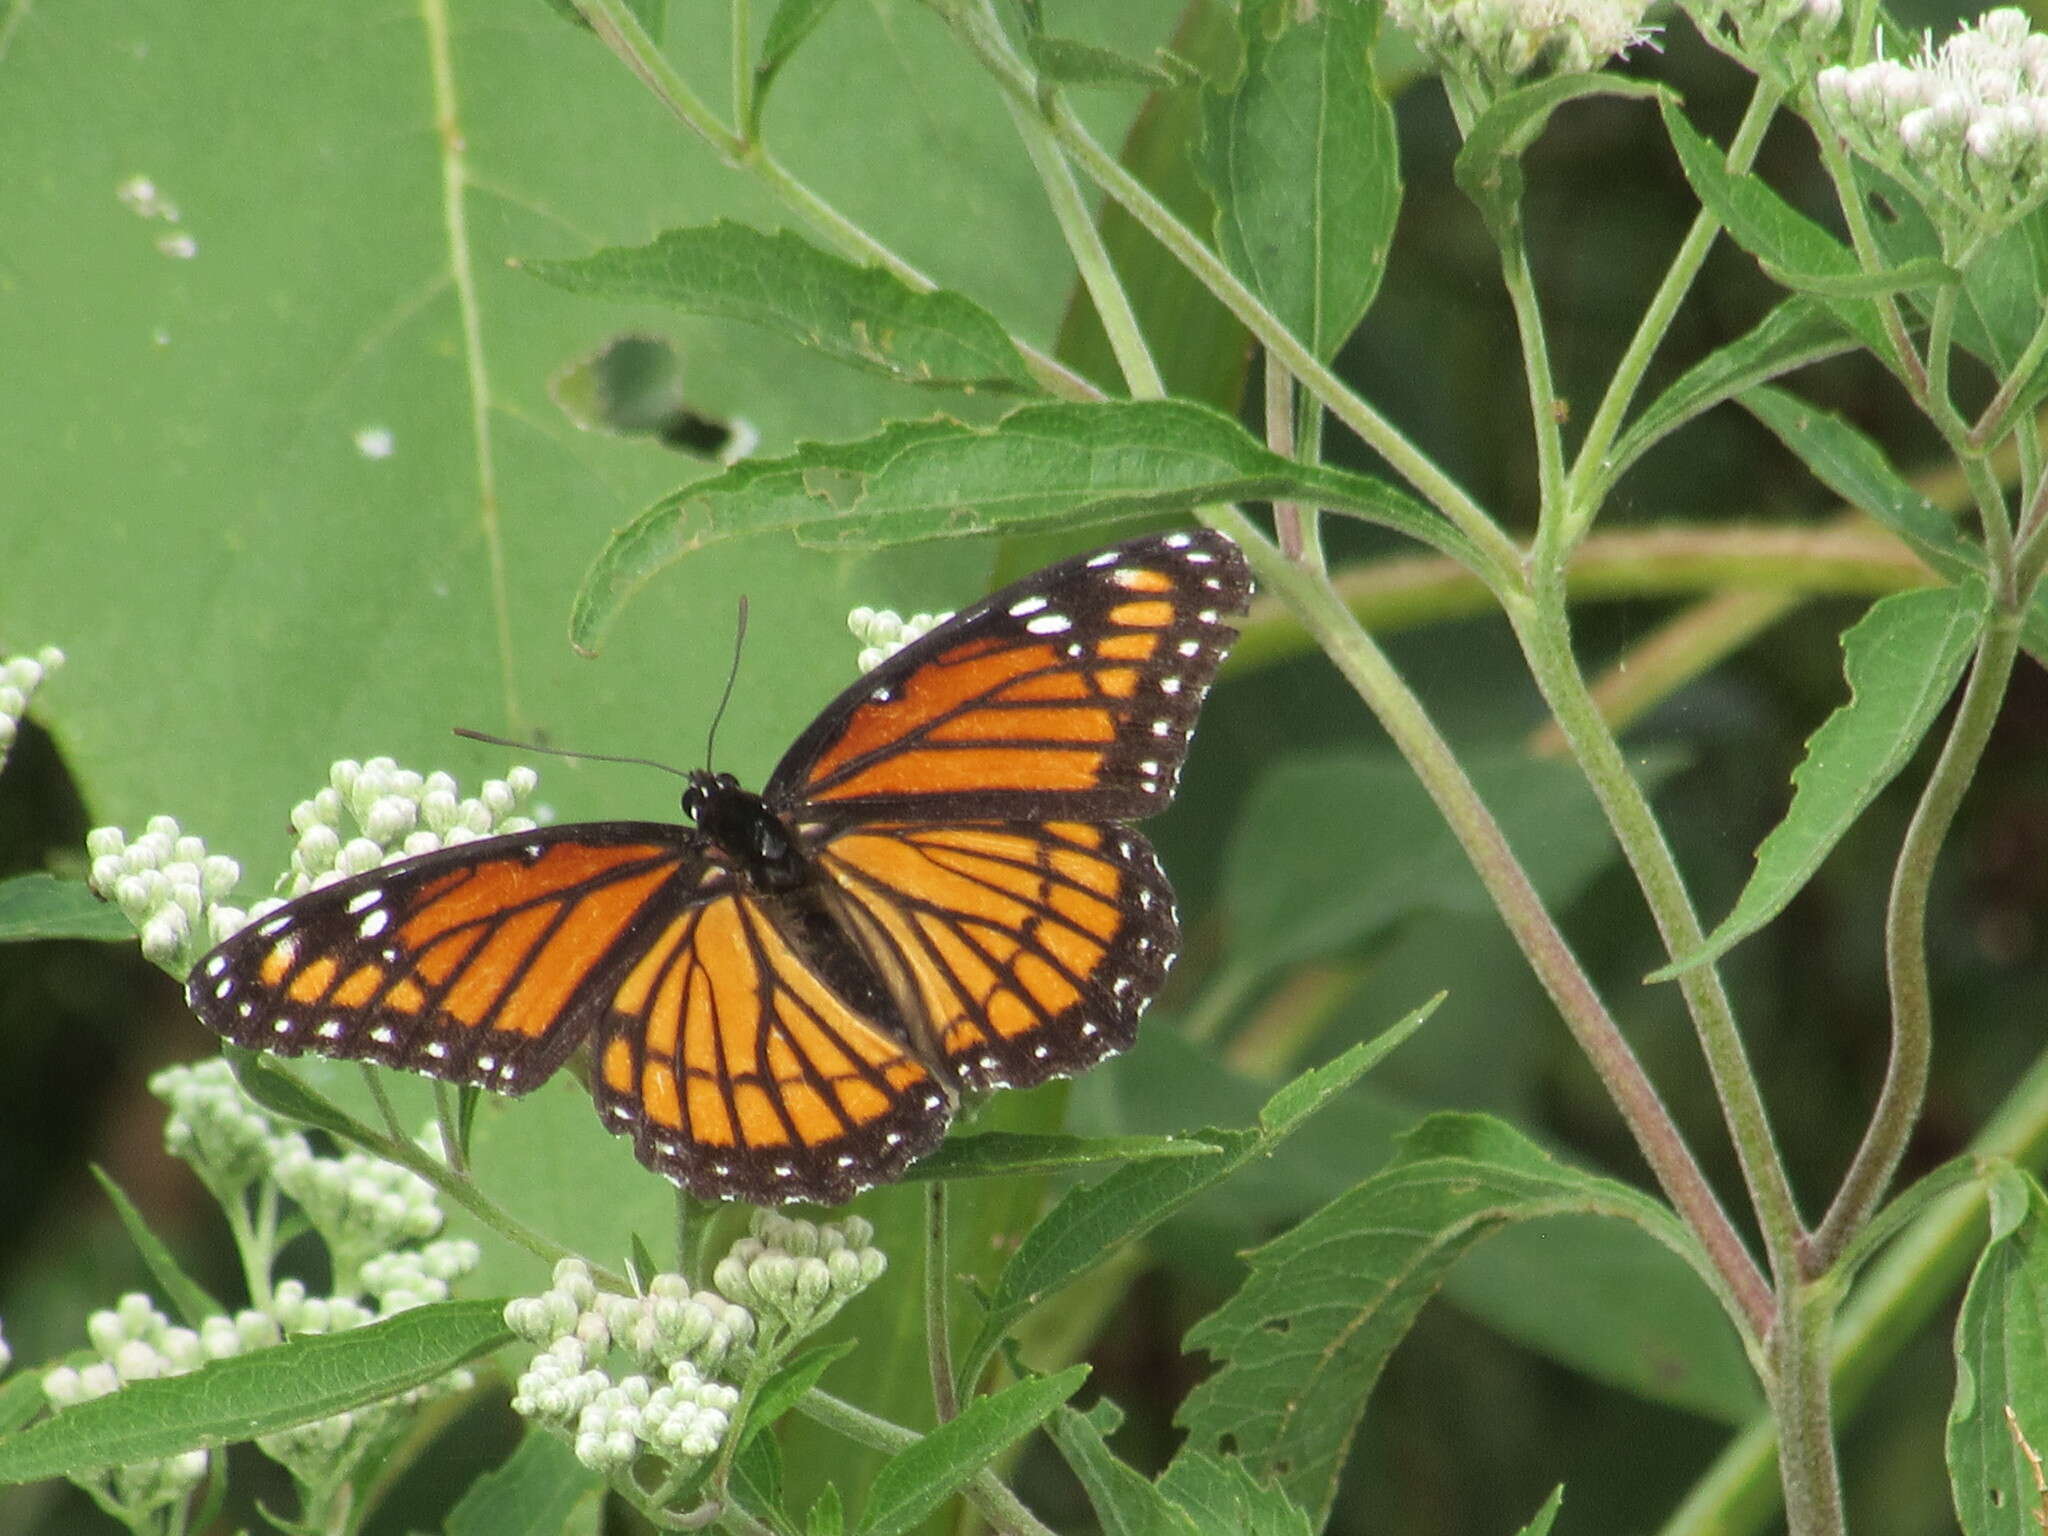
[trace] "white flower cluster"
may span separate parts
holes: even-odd
[[[713,1282],[723,1294],[753,1311],[758,1318],[780,1320],[793,1334],[812,1332],[887,1270],[886,1255],[872,1246],[873,1228],[866,1220],[853,1215],[835,1223],[817,1224],[762,1210],[752,1221],[752,1235],[738,1240],[713,1272]]]
[[[296,1202],[329,1248],[336,1279],[351,1279],[365,1262],[402,1244],[421,1242],[439,1232],[444,1220],[433,1186],[408,1169],[354,1150],[335,1157],[317,1156],[302,1135],[287,1133],[271,1142],[270,1176],[280,1190]]]
[[[168,1106],[164,1133],[167,1152],[193,1165],[218,1197],[238,1192],[269,1173],[278,1129],[270,1117],[251,1103],[235,1081],[231,1068],[223,1058],[215,1057],[198,1063],[164,1068],[149,1078],[148,1089]]]
[[[245,920],[239,910],[220,905],[240,879],[240,868],[232,859],[207,853],[202,839],[182,834],[177,822],[169,816],[151,817],[143,834],[130,842],[120,828],[102,827],[90,832],[85,843],[91,860],[88,882],[97,895],[116,903],[140,935],[144,955],[167,969],[182,972],[205,950],[229,936]]]
[[[849,630],[863,646],[857,657],[857,665],[862,674],[871,671],[895,652],[952,617],[952,612],[933,613],[919,612],[906,618],[889,609],[877,610],[863,606],[850,611],[847,622]]]
[[[65,659],[63,653],[55,646],[44,646],[34,656],[20,655],[0,659],[0,766],[4,764],[16,737],[18,725],[36,691]]]
[[[1827,120],[1857,155],[1907,183],[1941,231],[1952,258],[1973,241],[2008,226],[2048,199],[2048,36],[2032,31],[2025,11],[2007,7],[1988,12],[1937,48],[1928,37],[1912,64],[1881,60],[1854,68],[1830,67],[1816,77],[1816,94]]]
[[[91,889],[117,904],[141,934],[145,956],[181,976],[206,951],[292,898],[352,874],[482,836],[528,830],[537,823],[523,812],[539,784],[535,771],[523,765],[483,785],[476,797],[458,799],[456,781],[443,771],[421,775],[380,756],[364,764],[345,759],[332,765],[329,787],[294,807],[290,819],[298,837],[281,897],[264,898],[245,910],[226,901],[241,876],[235,860],[207,854],[202,839],[182,834],[174,818],[158,815],[132,843],[119,827],[100,827],[87,835]]]
[[[1393,22],[1412,37],[1433,65],[1457,77],[1473,76],[1491,91],[1498,91],[1527,74],[1587,73],[1653,37],[1654,31],[1643,24],[1649,0],[1390,0],[1387,13]]]
[[[679,1473],[714,1454],[722,1441],[739,1393],[706,1374],[745,1349],[755,1337],[754,1317],[713,1291],[694,1292],[678,1274],[656,1274],[643,1295],[598,1293],[586,1264],[572,1257],[556,1264],[551,1288],[537,1297],[513,1299],[504,1310],[508,1328],[541,1348],[515,1386],[512,1408],[568,1439],[584,1465],[608,1475],[631,1467],[643,1453],[654,1453]],[[610,1367],[614,1355],[625,1356],[631,1365]]]

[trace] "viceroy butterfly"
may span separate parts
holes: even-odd
[[[1129,1045],[1179,946],[1173,894],[1147,841],[1127,823],[1170,802],[1201,701],[1251,596],[1245,558],[1226,536],[1200,531],[1148,536],[1045,568],[964,611],[894,654],[828,705],[785,755],[759,797],[725,774],[691,772],[681,805],[695,826],[617,821],[547,827],[459,844],[336,882],[290,903],[217,947],[192,970],[187,999],[204,1023],[243,1047],[373,1061],[516,1096],[545,1081],[585,1038],[594,1037],[593,1091],[606,1128],[633,1136],[640,1161],[704,1198],[835,1203],[892,1178],[942,1140],[960,1094],[1074,1074]]]

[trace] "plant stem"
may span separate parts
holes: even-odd
[[[1295,430],[1295,380],[1268,351],[1262,359],[1264,427],[1267,448],[1282,457],[1294,458],[1303,445]],[[1317,509],[1297,502],[1283,501],[1272,503],[1278,546],[1290,562],[1317,570],[1325,569]]]
[[[1546,528],[1557,525],[1562,511],[1561,498],[1565,471],[1557,391],[1549,357],[1548,343],[1525,243],[1520,239],[1518,218],[1514,236],[1504,240],[1500,251],[1503,285],[1515,317],[1520,341],[1531,422],[1537,448],[1540,520]]]
[[[731,0],[730,44],[731,106],[733,123],[740,126],[741,137],[751,136],[749,126],[755,119],[755,104],[753,98],[754,79],[751,43],[751,0]]]
[[[1590,526],[1606,484],[1606,459],[1623,427],[1628,409],[1722,225],[1703,207],[1681,243],[1614,372],[1582,440],[1568,480],[1556,536],[1560,554],[1576,545]],[[1763,137],[1782,100],[1782,94],[1761,78],[1726,153],[1725,166],[1732,175],[1747,174]]]
[[[1845,1530],[1832,1418],[1829,1337],[1839,1293],[1833,1283],[1787,1281],[1768,1348],[1767,1393],[1778,1428],[1780,1477],[1785,1494],[1788,1536],[1838,1536]]]
[[[1561,581],[1551,581],[1536,598],[1510,597],[1506,607],[1540,690],[1602,806],[1640,885],[1669,955],[1682,959],[1701,947],[1702,929],[1661,828],[1580,671],[1571,647]],[[1707,963],[1684,972],[1679,983],[1696,1026],[1751,1199],[1755,1204],[1773,1275],[1786,1286],[1799,1274],[1798,1249],[1802,1230],[1796,1204],[1717,966]]]
[[[1243,546],[1267,589],[1283,597],[1381,722],[1442,812],[1546,991],[1607,1088],[1665,1193],[1702,1245],[1727,1288],[1723,1300],[1740,1330],[1752,1342],[1764,1338],[1775,1312],[1770,1290],[1630,1046],[1603,1004],[1455,756],[1417,699],[1367,633],[1360,629],[1325,580],[1288,562],[1240,512],[1221,508],[1214,520]]]
[[[1839,1190],[1811,1244],[1809,1266],[1824,1273],[1875,1212],[1902,1159],[1923,1105],[1932,1048],[1932,1003],[1926,949],[1926,913],[1934,870],[1962,799],[1974,777],[2007,690],[2019,643],[2020,616],[2007,610],[1996,614],[1980,640],[1973,667],[1941,754],[1925,786],[1904,839],[1894,873],[1885,926],[1887,977],[1892,1006],[1892,1044],[1886,1074],[1871,1122]]]
[[[1956,1286],[1983,1245],[1986,1196],[1982,1183],[1941,1197],[1872,1267],[1869,1277],[1853,1291],[1833,1334],[1834,1401],[1845,1417],[1867,1397],[1885,1367],[1908,1347],[1923,1325],[1950,1302]],[[1759,1417],[1733,1439],[1662,1528],[1658,1536],[1753,1536],[1770,1524],[1778,1506],[1775,1435],[1770,1417]],[[2048,1160],[2048,1051],[2041,1054],[1970,1146],[1981,1159],[2004,1158],[2037,1173]]]
[[[924,1267],[926,1340],[936,1419],[943,1424],[957,1417],[960,1410],[959,1392],[955,1382],[949,1306],[950,1264],[947,1182],[935,1179],[926,1185],[926,1211]]]

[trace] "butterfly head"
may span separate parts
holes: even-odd
[[[762,798],[744,789],[732,775],[699,770],[692,771],[681,801],[682,809],[756,891],[770,892],[791,890],[807,879],[807,866],[787,825]]]

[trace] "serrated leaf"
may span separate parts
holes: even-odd
[[[961,1413],[894,1457],[883,1466],[870,1487],[857,1536],[900,1536],[914,1527],[1018,1439],[1039,1425],[1077,1391],[1088,1375],[1087,1366],[1074,1366],[1054,1376],[1026,1378],[996,1393],[974,1399]]]
[[[1990,1238],[1969,1283],[1955,1332],[1956,1389],[1948,1421],[1946,1447],[1953,1499],[1964,1536],[2040,1536],[2039,1516],[2048,1504],[2036,1480],[2048,1451],[2048,1261],[2048,1198],[2034,1179],[2016,1170],[1990,1184]]]
[[[657,503],[613,537],[583,580],[571,618],[571,640],[591,652],[626,599],[656,573],[687,554],[730,537],[791,530],[802,540],[823,547],[863,548],[1035,526],[1047,528],[1224,500],[1282,498],[1304,501],[1385,524],[1462,559],[1468,548],[1446,523],[1411,498],[1378,480],[1322,466],[1296,464],[1263,448],[1234,419],[1189,401],[1154,400],[1026,405],[985,429],[943,418],[895,425],[856,443],[805,445],[787,457],[750,461],[686,487]]]
[[[1402,197],[1392,110],[1380,93],[1371,66],[1381,7],[1367,2],[1302,8],[1292,0],[1258,0],[1241,8],[1244,71],[1233,92],[1207,94],[1198,170],[1216,204],[1216,247],[1227,262],[1294,334],[1322,359],[1332,358],[1358,324],[1378,290]]]
[[[1026,42],[1026,51],[1039,74],[1057,84],[1085,86],[1135,86],[1147,89],[1169,88],[1181,83],[1172,72],[1156,63],[1134,58],[1094,44],[1042,34],[1034,34]]]
[[[918,292],[881,268],[862,266],[819,249],[789,231],[768,232],[723,220],[709,226],[669,230],[642,247],[610,247],[580,260],[522,260],[523,270],[566,291],[616,302],[663,304],[684,312],[739,320],[764,327],[841,362],[912,385],[1036,394],[1038,386],[999,322],[972,301],[948,290]]]
[[[567,1444],[539,1428],[530,1428],[506,1462],[476,1478],[449,1513],[445,1527],[446,1536],[560,1536],[580,1501],[599,1493],[605,1486],[601,1475],[583,1466]]]
[[[1764,274],[1787,288],[1825,298],[1853,299],[1878,297],[1898,292],[1952,286],[1961,281],[1960,273],[1937,258],[1925,257],[1874,272],[1841,273],[1807,273],[1788,270],[1768,258],[1759,258]]]
[[[1095,1183],[1069,1190],[1025,1237],[997,1279],[973,1343],[962,1355],[961,1382],[976,1382],[1004,1335],[1026,1312],[1106,1259],[1117,1247],[1153,1229],[1190,1200],[1271,1149],[1415,1032],[1438,1005],[1432,1000],[1368,1042],[1361,1043],[1329,1063],[1300,1075],[1269,1097],[1255,1130],[1203,1130],[1198,1139],[1218,1146],[1221,1156],[1201,1159],[1166,1159],[1124,1166]]]
[[[196,1329],[205,1318],[224,1314],[225,1308],[185,1271],[168,1248],[149,1227],[141,1213],[116,1181],[95,1163],[90,1170],[113,1205],[119,1219],[149,1271],[184,1324]]]
[[[1086,1414],[1063,1406],[1053,1418],[1048,1429],[1056,1445],[1088,1495],[1105,1536],[1203,1536],[1202,1530],[1164,1496],[1157,1485],[1114,1454],[1108,1447],[1104,1436],[1113,1431],[1123,1415],[1105,1398]]]
[[[1611,74],[1570,74],[1556,76],[1511,90],[1491,103],[1474,123],[1454,162],[1454,179],[1482,214],[1497,239],[1511,238],[1518,223],[1523,186],[1520,158],[1546,128],[1553,113],[1572,100],[1599,95],[1633,98],[1667,98],[1670,94],[1664,86]]]
[[[1739,403],[1805,463],[1820,481],[1849,504],[1869,514],[1906,541],[1936,571],[1954,582],[1983,574],[1982,553],[1959,533],[1953,518],[1911,487],[1891,466],[1880,448],[1868,437],[1836,415],[1821,410],[1780,389],[1766,386],[1747,390],[1738,396]]]
[[[807,1516],[806,1528],[807,1536],[844,1536],[845,1520],[842,1503],[836,1485],[828,1484],[813,1502]]]
[[[357,1329],[330,1334],[297,1336],[276,1347],[209,1363],[186,1375],[133,1382],[113,1394],[66,1408],[54,1417],[0,1440],[0,1484],[33,1481],[112,1466],[124,1466],[243,1441],[385,1399],[428,1383],[512,1339],[502,1320],[502,1301],[459,1301],[423,1305]]]
[[[734,1460],[731,1490],[743,1505],[764,1520],[782,1509],[783,1502],[783,1464],[779,1444],[773,1435],[757,1435],[748,1440]]]
[[[52,939],[80,939],[115,942],[136,940],[138,932],[117,907],[96,897],[84,883],[60,879],[43,872],[35,872],[0,881],[0,942]]]
[[[1722,152],[1692,128],[1673,98],[1665,97],[1658,102],[1668,133],[1695,194],[1727,230],[1731,238],[1750,254],[1786,270],[1821,279],[1857,277],[1863,272],[1853,252],[1818,225],[1792,208],[1757,175],[1730,175]],[[1833,314],[1873,352],[1887,356],[1891,347],[1870,299],[1824,299]]]
[[[1270,1475],[1320,1524],[1328,1515],[1345,1454],[1384,1362],[1459,1255],[1507,1222],[1560,1214],[1597,1214],[1630,1220],[1688,1257],[1692,1244],[1667,1210],[1637,1190],[1557,1163],[1507,1124],[1483,1115],[1437,1114],[1422,1122],[1384,1170],[1250,1255],[1251,1273],[1237,1294],[1191,1330],[1185,1343],[1216,1356],[1220,1367],[1185,1399],[1176,1419],[1190,1430],[1189,1448],[1216,1451],[1231,1444],[1255,1475]]]
[[[903,1173],[902,1182],[1032,1176],[1075,1171],[1114,1162],[1134,1162],[1160,1158],[1200,1158],[1218,1156],[1218,1148],[1198,1139],[1168,1136],[1129,1136],[1089,1137],[1060,1133],[1019,1133],[996,1131],[952,1136],[938,1150]]]
[[[1793,771],[1794,797],[1784,820],[1766,836],[1756,853],[1756,868],[1732,910],[1698,950],[1653,973],[1651,980],[1667,980],[1721,955],[1774,918],[1814,875],[1824,858],[1877,795],[1905,767],[1956,686],[1981,634],[1988,610],[1984,588],[1974,584],[1900,592],[1880,600],[1843,636],[1844,668],[1851,695],[1810,738],[1801,764]]]
[[[1857,342],[1826,306],[1809,297],[1795,295],[1776,306],[1752,330],[1710,354],[1679,377],[1631,423],[1610,454],[1602,478],[1610,484],[1655,444],[1713,406],[1799,367],[1851,350]]]
[[[1197,1532],[1234,1532],[1239,1536],[1310,1536],[1315,1529],[1310,1516],[1275,1483],[1257,1478],[1239,1456],[1219,1457],[1185,1446],[1159,1477],[1160,1492],[1183,1513]]]
[[[1553,1492],[1531,1522],[1523,1528],[1519,1536],[1549,1536],[1557,1514],[1561,1507],[1565,1487],[1561,1483]]]

